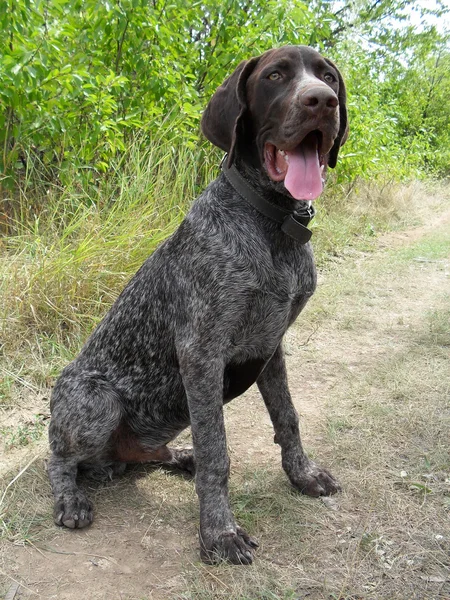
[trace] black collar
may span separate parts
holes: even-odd
[[[221,166],[225,176],[234,189],[257,210],[267,217],[281,224],[281,230],[288,235],[302,244],[306,244],[310,239],[313,233],[306,227],[314,216],[315,212],[314,208],[305,202],[300,210],[296,210],[292,212],[271,203],[264,199],[239,172],[235,166],[228,167],[226,163],[226,155]]]

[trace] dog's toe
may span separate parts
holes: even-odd
[[[223,532],[210,544],[208,549],[204,543],[201,543],[201,557],[203,561],[208,564],[214,564],[223,561],[227,561],[233,564],[240,565],[250,565],[253,561],[253,550],[258,547],[257,541],[249,536],[244,530],[238,527],[236,532]]]
[[[176,449],[172,450],[173,456],[173,463],[176,468],[185,471],[194,477],[195,473],[195,462],[193,450],[192,448],[187,448],[183,449]]]
[[[337,480],[333,477],[329,471],[317,465],[312,461],[302,462],[301,469],[296,469],[294,473],[289,474],[290,479],[295,488],[299,490],[303,494],[315,497],[335,494],[341,490],[341,488]]]
[[[77,493],[75,494],[65,494],[56,500],[54,510],[54,520],[57,525],[67,527],[71,529],[82,528],[91,524],[93,520],[93,514],[92,505],[88,499],[81,493]]]
[[[327,470],[318,468],[318,471],[316,477],[325,493],[319,495],[331,495],[341,491],[341,487],[337,480],[330,474]]]
[[[237,527],[237,534],[242,537],[242,538],[246,544],[248,546],[253,549],[255,549],[259,547],[259,545],[258,541],[254,538],[249,536],[241,527]]]

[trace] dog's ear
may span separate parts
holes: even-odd
[[[332,148],[329,153],[328,166],[332,168],[336,166],[338,154],[341,146],[344,144],[347,139],[349,131],[347,110],[346,103],[346,91],[344,82],[341,74],[335,64],[330,59],[325,59],[327,63],[335,69],[338,75],[339,87],[338,97],[339,101],[339,107],[340,125],[338,135]]]
[[[216,91],[209,102],[202,117],[201,126],[203,133],[209,141],[228,153],[228,167],[233,163],[237,141],[242,129],[243,118],[247,109],[246,86],[247,81],[259,60],[259,56],[246,61],[242,61],[235,70]]]

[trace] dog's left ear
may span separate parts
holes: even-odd
[[[346,103],[346,91],[344,82],[341,74],[335,64],[330,59],[325,59],[327,63],[335,69],[338,75],[339,89],[338,95],[339,107],[340,125],[338,135],[332,148],[329,153],[328,166],[332,168],[336,166],[339,149],[347,140],[349,131],[347,110]]]
[[[247,109],[246,86],[247,81],[259,60],[259,56],[246,61],[242,61],[235,70],[216,91],[209,102],[202,117],[201,126],[203,133],[209,141],[228,153],[228,167],[233,163],[237,141],[242,131],[243,118]]]

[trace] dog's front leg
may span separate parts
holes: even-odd
[[[204,561],[210,563],[227,560],[235,564],[250,564],[252,560],[252,551],[258,544],[236,525],[229,505],[228,490],[229,458],[227,452],[225,427],[223,413],[223,388],[224,366],[223,362],[203,355],[199,356],[193,351],[181,352],[180,361],[180,368],[188,400],[193,440],[196,471],[196,488],[200,505],[200,540],[201,556]]]
[[[281,343],[259,377],[257,383],[271,418],[275,432],[275,440],[281,447],[283,467],[293,485],[302,493],[312,496],[328,495],[339,491],[340,487],[338,483],[328,471],[320,467],[308,458],[304,452],[300,438],[298,414],[292,402],[288,386],[286,368]]]

